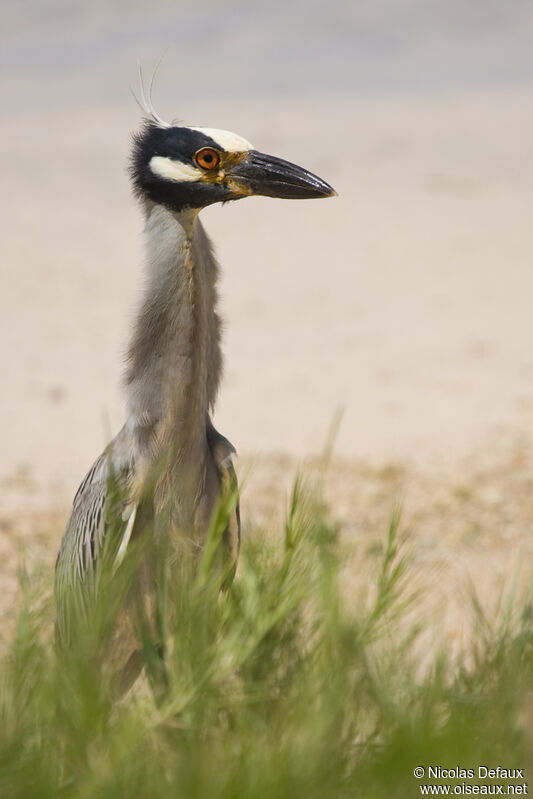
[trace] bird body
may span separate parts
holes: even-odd
[[[107,516],[106,500],[110,475],[115,475],[125,496],[123,538],[119,556],[124,553],[135,523],[136,508],[146,480],[151,480],[153,468],[158,471],[153,492],[153,514],[165,511],[170,527],[170,539],[178,545],[186,541],[199,550],[204,541],[223,481],[233,481],[233,447],[212,425],[209,414],[213,407],[221,375],[220,321],[216,309],[216,284],[218,268],[209,240],[195,210],[176,212],[147,200],[145,207],[147,282],[128,349],[126,378],[127,420],[123,428],[93,465],[76,494],[59,553],[56,572],[56,593],[60,596],[63,585],[68,589],[75,580],[81,582],[91,568],[103,542]],[[239,545],[239,526],[236,518],[227,548],[230,559],[235,561]]]
[[[216,284],[218,267],[212,248],[198,216],[200,209],[214,202],[238,199],[253,194],[294,198],[329,196],[335,193],[328,184],[300,167],[255,151],[245,139],[227,131],[167,125],[157,118],[146,121],[134,140],[131,163],[132,186],[142,205],[145,219],[147,281],[128,349],[126,377],[127,419],[125,425],[88,472],[75,497],[57,559],[56,572],[57,627],[61,641],[69,642],[68,592],[76,587],[82,592],[89,582],[110,526],[110,476],[121,486],[119,508],[112,509],[121,521],[117,559],[123,555],[140,523],[139,505],[149,492],[149,513],[153,522],[164,516],[171,542],[178,548],[186,542],[199,551],[205,541],[211,518],[223,490],[236,485],[232,459],[235,449],[212,425],[211,416],[222,373],[222,361]],[[236,564],[240,535],[238,505],[229,521],[222,541],[228,566]]]

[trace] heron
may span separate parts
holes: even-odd
[[[120,541],[116,558],[122,557],[135,536],[141,515],[151,514],[153,520],[164,512],[171,542],[189,542],[195,550],[202,551],[212,516],[225,486],[236,486],[234,463],[235,447],[213,426],[212,415],[222,373],[221,324],[217,309],[217,278],[219,267],[210,241],[198,216],[204,207],[256,195],[290,199],[328,198],[337,194],[329,184],[308,170],[282,159],[257,151],[244,137],[225,130],[164,122],[150,107],[131,143],[130,176],[134,193],[144,212],[146,284],[127,350],[125,380],[127,414],[125,424],[88,471],[75,496],[57,556],[55,583],[58,638],[67,644],[70,633],[67,593],[74,588],[82,592],[97,564],[111,527],[110,474],[119,482],[124,495],[120,508]],[[235,504],[222,539],[225,563],[234,571],[240,546],[239,503]],[[140,514],[141,497],[146,497],[147,485],[150,501]]]

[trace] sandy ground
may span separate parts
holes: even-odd
[[[221,310],[226,322],[224,342],[226,369],[214,422],[238,447],[244,473],[253,464],[243,501],[247,526],[262,525],[280,516],[297,464],[321,451],[337,409],[344,411],[326,491],[345,537],[357,546],[350,573],[356,579],[399,497],[414,539],[416,560],[446,611],[449,635],[456,634],[468,574],[488,598],[513,574],[519,559],[530,570],[533,527],[533,228],[530,220],[533,179],[533,83],[510,74],[492,81],[489,66],[476,64],[487,79],[432,85],[355,87],[355,78],[291,94],[264,82],[256,97],[232,62],[233,90],[209,91],[209,70],[202,71],[209,95],[173,86],[172,57],[160,74],[161,115],[238,131],[261,149],[303,164],[335,185],[340,197],[326,202],[292,203],[258,198],[204,211],[203,219],[222,261]],[[2,179],[1,295],[0,492],[1,608],[7,617],[13,615],[18,544],[25,543],[30,561],[52,563],[70,500],[83,474],[122,421],[121,360],[141,282],[142,256],[141,218],[129,191],[126,170],[130,131],[139,123],[136,108],[127,98],[123,73],[133,82],[136,47],[109,48],[110,58],[90,61],[82,47],[76,69],[39,64],[47,42],[67,51],[81,41],[76,19],[43,18],[40,34],[30,29],[27,44],[35,58],[17,62],[23,12],[13,5],[10,37],[4,30],[9,78],[2,85],[0,152]],[[509,63],[522,68],[524,20],[514,20],[514,27],[491,28],[485,46],[518,43]],[[398,62],[401,75],[416,67],[423,76],[429,45]],[[84,46],[104,35],[98,26],[84,29]],[[267,61],[260,70],[249,53],[258,76],[270,75]],[[358,31],[370,43],[373,28]],[[108,30],[118,31],[117,15]]]

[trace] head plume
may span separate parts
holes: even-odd
[[[148,90],[148,98],[146,95],[142,67],[140,61],[138,63],[138,68],[140,92],[140,100],[137,96],[134,91],[130,88],[132,94],[137,104],[147,119],[150,120],[160,127],[165,128],[171,127],[171,124],[166,122],[155,112],[152,101],[152,91],[155,78],[163,57],[163,55],[157,63],[153,71]]]

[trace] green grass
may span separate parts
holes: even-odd
[[[420,668],[421,599],[411,591],[408,552],[395,515],[375,558],[375,567],[356,587],[357,602],[349,605],[342,597],[338,582],[345,557],[335,529],[315,493],[297,481],[282,536],[249,535],[243,545],[237,578],[228,592],[219,591],[224,575],[214,567],[217,546],[208,546],[198,570],[161,580],[154,628],[138,610],[146,675],[129,694],[116,702],[113,674],[101,662],[99,654],[109,632],[105,608],[118,606],[117,598],[133,574],[126,560],[114,582],[102,580],[96,624],[80,624],[69,653],[55,651],[53,631],[53,604],[47,592],[27,581],[17,625],[0,666],[0,793],[1,799],[59,797],[184,797],[273,799],[418,796],[420,782],[413,777],[414,766],[519,767],[532,767],[533,719],[533,634],[531,608],[507,607],[497,619],[487,620],[478,606],[476,633],[462,657],[435,650],[424,657],[425,669]],[[162,641],[167,651],[164,666],[158,653]],[[216,540],[218,527],[214,524],[211,543]]]

